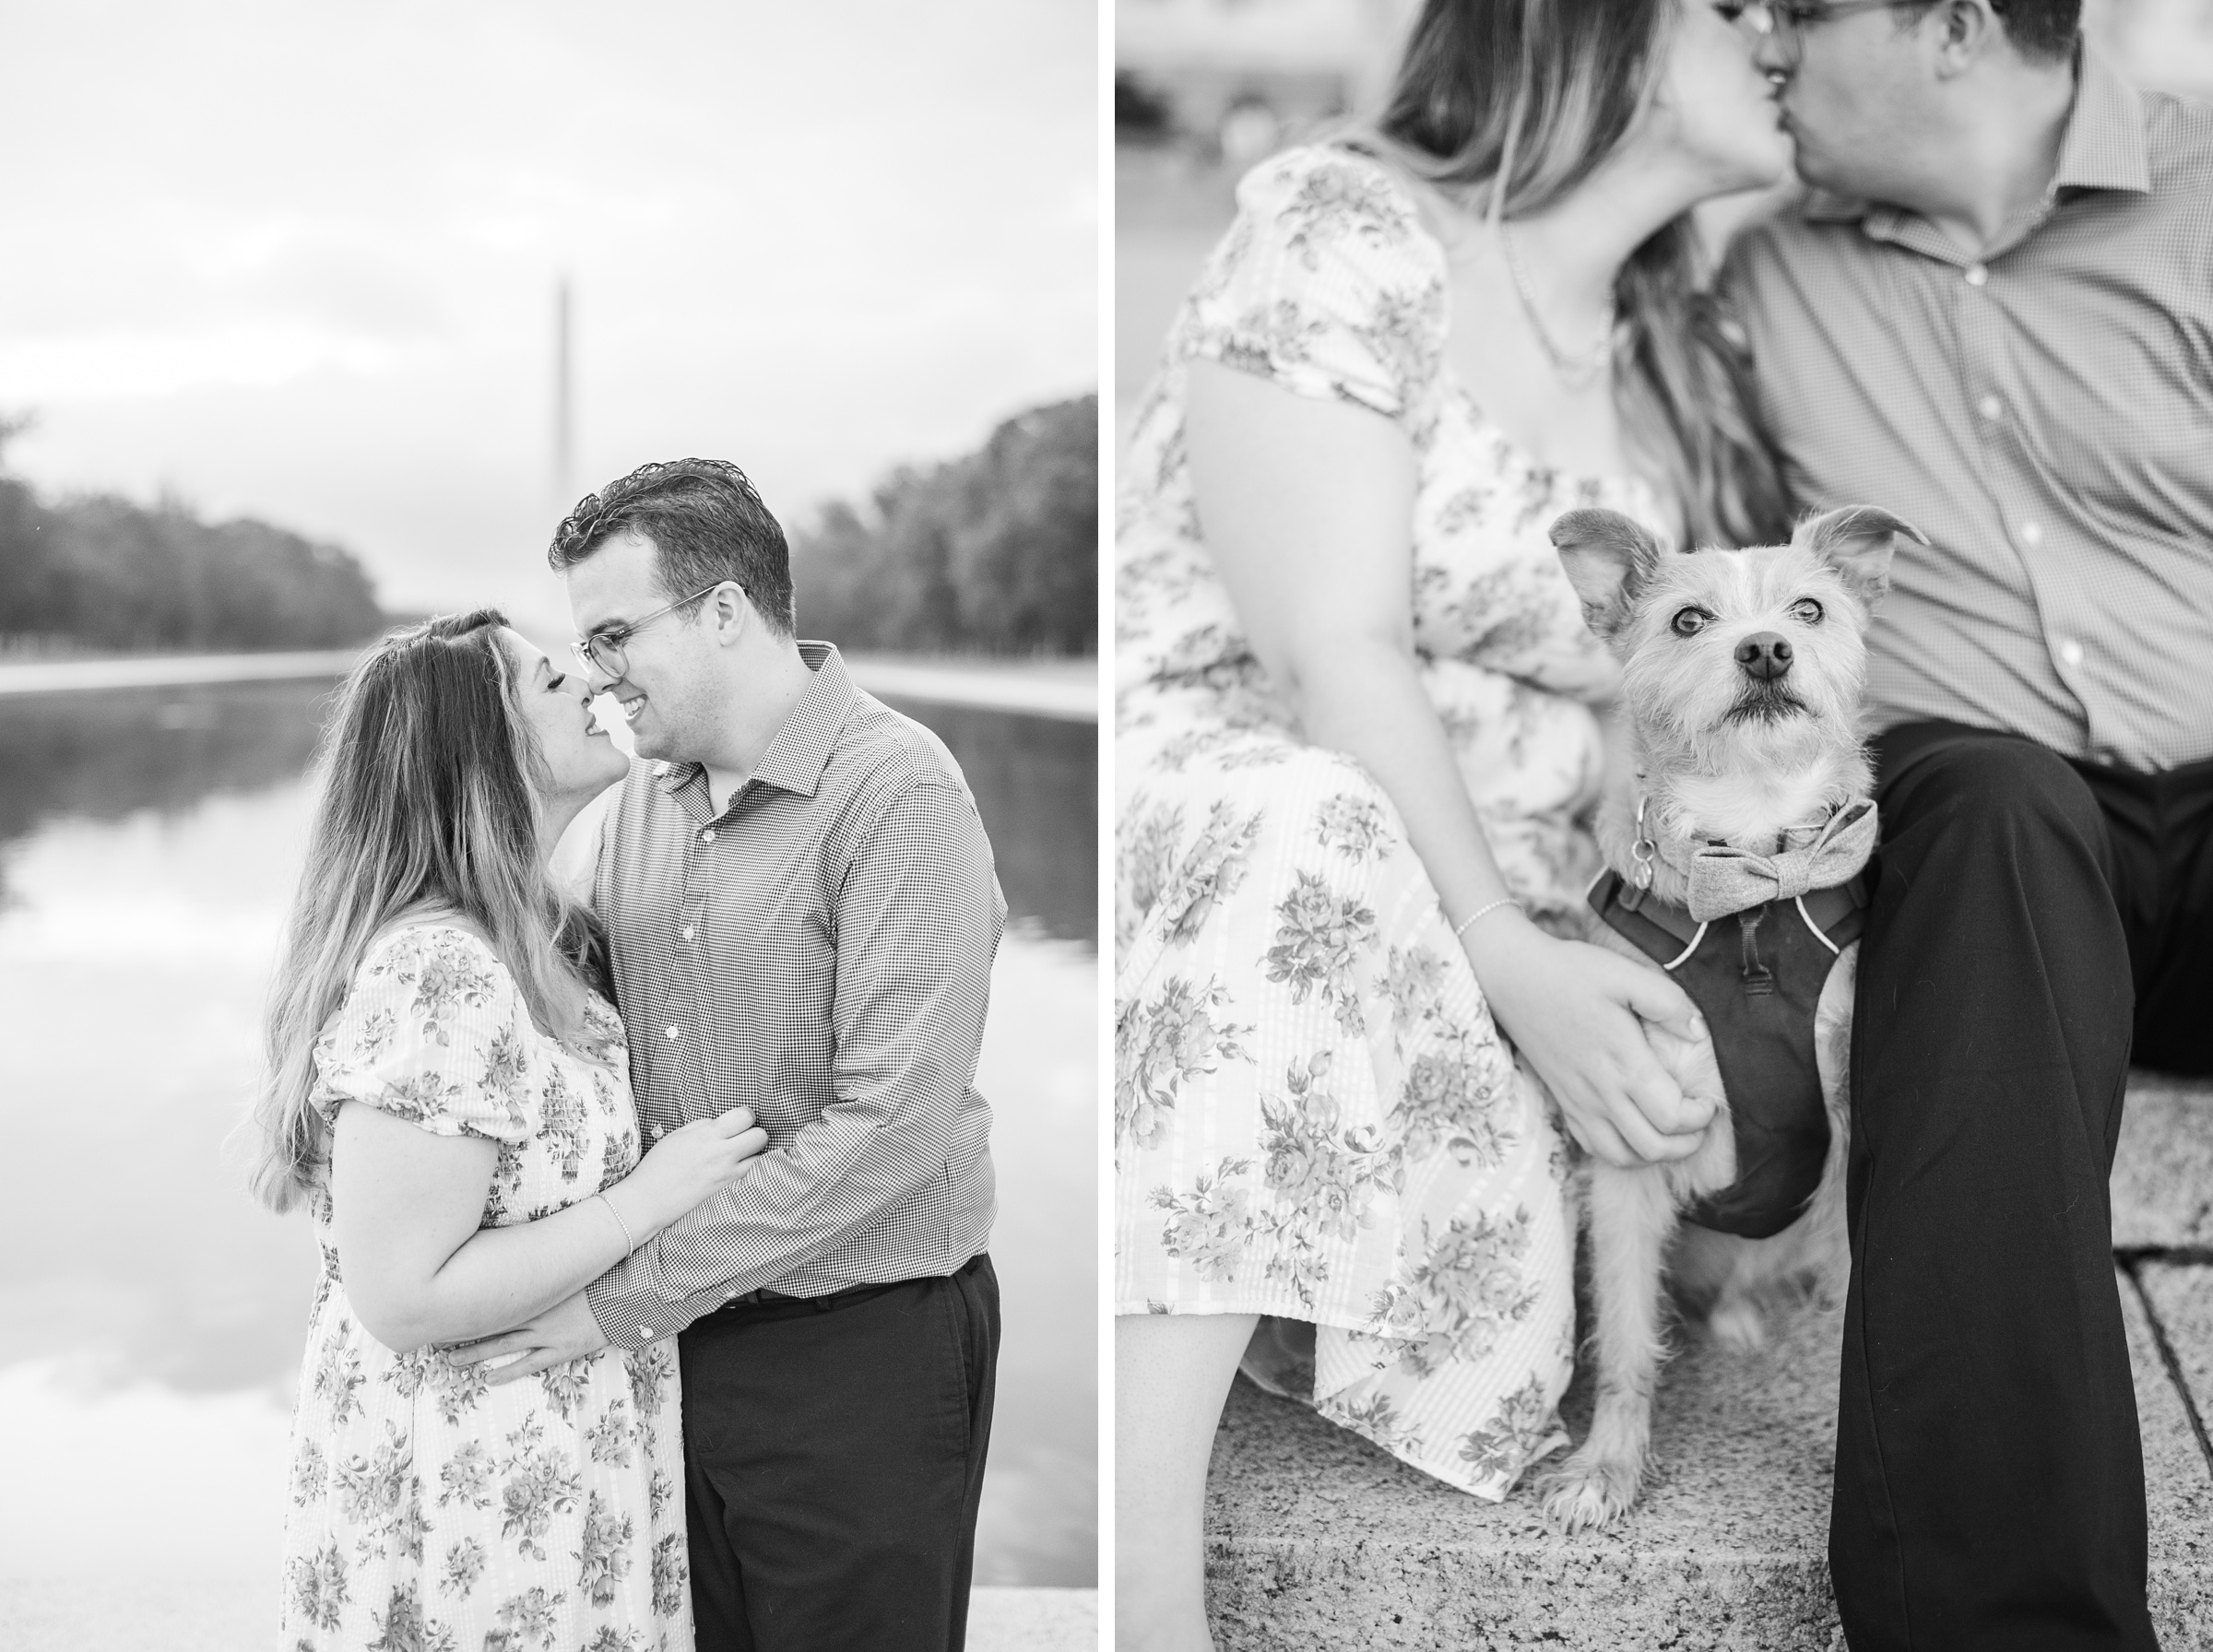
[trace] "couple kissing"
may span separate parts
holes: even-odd
[[[618,1652],[961,1646],[1000,1337],[988,1107],[973,1082],[1004,907],[976,808],[945,746],[855,686],[834,646],[797,640],[786,536],[737,466],[694,459],[645,466],[579,504],[550,546],[580,638],[572,667],[550,659],[491,609],[437,618],[386,637],[343,685],[325,738],[311,844],[270,1004],[254,1189],[272,1207],[309,1210],[322,1257],[293,1434],[281,1644],[290,1652],[397,1647]],[[602,694],[621,709],[637,757],[621,753],[591,710]]]

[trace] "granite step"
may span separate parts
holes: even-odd
[[[1658,1477],[1615,1532],[1567,1538],[1549,1528],[1526,1485],[1497,1505],[1480,1503],[1406,1468],[1363,1440],[1238,1378],[1226,1407],[1213,1461],[1208,1516],[1209,1601],[1216,1637],[1224,1651],[1320,1647],[1743,1648],[1745,1652],[1830,1652],[1842,1645],[1826,1560],[1838,1355],[1838,1316],[1806,1312],[1757,1354],[1736,1353],[1693,1336],[1668,1368],[1654,1409]],[[2132,1085],[2114,1177],[2116,1252],[2143,1436],[2150,1512],[2150,1591],[2154,1620],[2170,1652],[2213,1643],[2213,1089],[2139,1075]],[[1589,1424],[1590,1380],[1580,1374],[1563,1406],[1570,1434],[1580,1439]]]
[[[275,1644],[279,1588],[275,1576],[176,1576],[109,1567],[77,1576],[11,1575],[0,1556],[0,1647],[8,1652],[258,1652]],[[1097,1652],[1099,1611],[1095,1588],[980,1587],[972,1591],[966,1652]]]

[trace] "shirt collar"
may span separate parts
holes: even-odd
[[[753,770],[751,780],[802,796],[812,796],[855,696],[856,689],[834,644],[801,640],[796,646],[812,675],[810,682],[772,738]],[[653,764],[654,778],[664,792],[674,796],[694,778],[704,777],[704,766],[694,761],[680,763],[662,761]]]
[[[2078,88],[2053,179],[2053,188],[2099,188],[2149,194],[2150,183],[2145,113],[2140,94],[2085,38],[2078,62]]]
[[[2049,194],[2069,189],[2109,189],[2148,194],[2150,188],[2145,114],[2140,94],[2085,36],[2080,41],[2077,62],[2077,94],[2069,114]],[[1901,231],[1920,221],[1918,215],[1897,206],[1814,189],[1800,210],[1802,218],[1814,222],[1860,222],[1871,239],[1901,240]]]

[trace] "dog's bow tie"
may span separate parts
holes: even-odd
[[[1721,844],[1704,845],[1694,854],[1688,868],[1688,909],[1692,919],[1702,923],[1772,901],[1794,899],[1811,891],[1843,883],[1859,871],[1876,847],[1878,818],[1873,801],[1862,800],[1837,810],[1805,845],[1765,856]]]

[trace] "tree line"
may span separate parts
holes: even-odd
[[[978,452],[941,465],[892,470],[863,506],[834,502],[791,536],[795,593],[801,631],[857,650],[1080,655],[1096,653],[1097,396],[1094,395],[1033,409],[1002,422]],[[212,524],[173,501],[148,508],[110,494],[46,502],[23,481],[0,474],[0,649],[59,645],[118,651],[243,651],[344,646],[371,640],[390,623],[361,563],[349,551],[254,519]],[[0,419],[0,442],[19,427]]]
[[[1093,395],[1022,412],[999,426],[979,452],[933,466],[895,468],[876,486],[866,507],[834,502],[790,538],[799,632],[855,650],[1083,655],[1097,652],[1097,396]]]
[[[368,641],[388,623],[366,573],[350,552],[255,520],[207,523],[183,504],[166,502],[149,509],[113,495],[97,495],[48,503],[19,479],[0,475],[0,647],[65,646],[120,651],[237,652],[344,646]]]

